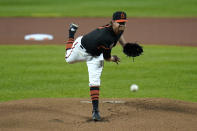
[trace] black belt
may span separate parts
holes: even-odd
[[[83,49],[85,48],[81,45],[79,46]]]

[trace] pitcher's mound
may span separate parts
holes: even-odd
[[[38,130],[45,131],[70,131],[74,130],[95,131],[167,131],[171,130],[184,131],[197,131],[197,103],[193,103],[173,100],[167,99],[100,99],[100,113],[102,117],[102,121],[96,122],[92,121],[91,116],[91,104],[88,99],[72,99],[68,98],[60,99],[51,99],[33,99],[13,101],[0,103],[0,130],[7,131],[34,131]]]

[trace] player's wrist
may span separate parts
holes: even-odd
[[[114,57],[112,55],[110,58],[110,61],[113,61],[114,59]]]
[[[111,61],[117,63],[117,65],[119,61],[120,63],[120,58],[118,56],[114,55],[112,56],[111,57]]]

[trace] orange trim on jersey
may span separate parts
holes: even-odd
[[[97,49],[104,48],[102,49],[108,50],[111,48],[106,48],[105,46],[101,45],[98,47],[97,48]]]
[[[115,20],[115,22],[127,22],[129,20],[123,19],[119,20]]]
[[[98,27],[98,29],[107,28],[105,27],[110,27],[110,25],[108,25],[104,26]]]
[[[106,27],[98,27],[98,29],[102,29]]]

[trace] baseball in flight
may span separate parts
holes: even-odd
[[[133,83],[130,87],[130,89],[132,92],[136,92],[139,88],[138,85],[134,84]]]

